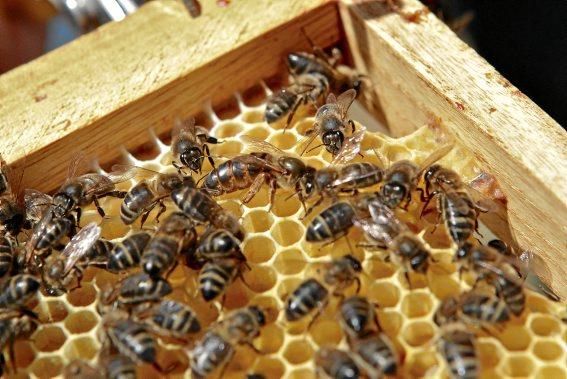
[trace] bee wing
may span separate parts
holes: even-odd
[[[115,171],[114,169],[109,173],[105,175],[100,176],[104,177],[114,184],[124,182],[129,180],[133,178],[141,171],[152,171],[147,169],[142,169],[136,166],[130,167],[126,167],[129,165],[120,165],[122,167],[117,167],[118,170]],[[100,179],[101,185],[105,180]],[[114,167],[119,165],[115,165]]]
[[[335,95],[332,93],[331,93],[327,96],[326,103],[327,104],[332,104],[337,103],[337,99]]]
[[[394,210],[388,207],[379,200],[375,200],[370,203],[368,207],[370,215],[373,221],[380,224],[385,225],[390,225],[397,230],[397,234],[408,230],[407,225],[398,218],[395,214]]]
[[[342,117],[345,118],[348,112],[348,110],[355,99],[357,94],[356,90],[352,89],[349,89],[338,96],[337,101],[336,101],[339,107],[340,111]]]
[[[364,139],[366,128],[361,126],[358,131],[357,131],[350,136],[345,139],[342,146],[340,151],[334,159],[331,164],[334,165],[346,164],[359,154],[362,140]]]
[[[147,179],[153,178],[161,174],[160,172],[153,170],[133,165],[125,164],[117,164],[112,166],[111,171],[112,174],[118,176],[130,175],[131,170],[135,176]]]
[[[31,235],[25,246],[25,261],[29,262],[33,254],[36,245],[38,240],[42,234],[44,230],[44,226],[51,221],[53,217],[53,213],[50,209],[46,209],[43,213],[41,217],[34,227]]]
[[[356,176],[352,174],[347,175],[343,175],[343,176],[334,180],[331,184],[332,187],[338,187],[345,183],[352,181],[354,179],[363,179],[374,176],[378,171],[380,172],[384,171],[379,167],[376,167],[376,169],[372,171],[366,173],[362,175],[356,175]]]
[[[419,166],[419,176],[422,172],[449,153],[453,148],[455,144],[447,144],[441,147],[434,151],[427,157],[425,159]]]
[[[245,142],[247,146],[247,150],[255,152],[263,152],[271,154],[276,156],[289,155],[289,154],[281,150],[275,146],[268,142],[248,135],[244,135],[239,138],[244,142]]]
[[[382,225],[375,223],[369,218],[354,218],[354,225],[360,228],[366,235],[370,240],[389,246],[393,242],[393,238],[390,234],[386,232]]]
[[[47,209],[52,203],[52,198],[48,195],[36,190],[32,189],[24,189],[24,202],[27,216],[37,220],[41,219],[43,215]]]
[[[75,265],[89,250],[99,238],[101,233],[101,228],[96,223],[92,222],[83,227],[75,236],[74,235],[61,253],[65,260],[65,264],[64,273],[67,274]]]
[[[174,126],[172,130],[172,138],[176,139],[179,135],[187,133],[193,135],[195,135],[195,117],[191,117],[186,119],[181,119],[177,118],[174,123]]]
[[[267,167],[271,170],[277,173],[285,173],[285,170],[278,166],[277,166],[266,160],[254,155],[246,154],[247,155],[242,155],[235,158],[234,159],[245,163],[252,164],[259,164],[263,165]]]
[[[526,271],[521,275],[526,278],[526,286],[531,289],[544,295],[553,301],[559,302],[562,299],[543,281],[545,280],[549,281],[551,277],[550,271],[542,258],[531,251],[527,250],[521,253],[518,258],[524,267]]]
[[[78,151],[72,156],[71,161],[68,168],[67,175],[67,180],[75,177],[79,174],[87,171],[87,157],[84,151]]]

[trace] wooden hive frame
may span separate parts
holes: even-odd
[[[149,3],[123,22],[108,24],[32,62],[0,76],[0,150],[5,159],[19,169],[25,168],[23,187],[51,191],[64,179],[69,159],[78,149],[97,157],[102,164],[114,161],[121,146],[132,149],[145,143],[147,129],[152,128],[159,134],[164,133],[174,117],[183,117],[197,112],[205,101],[216,102],[282,71],[284,53],[309,47],[302,28],[317,45],[325,47],[341,43],[349,49],[356,67],[369,75],[376,86],[363,100],[368,109],[386,121],[392,135],[406,135],[434,117],[440,118],[459,143],[469,148],[486,169],[494,173],[508,198],[508,213],[511,229],[520,245],[537,252],[549,269],[550,276],[546,278],[563,298],[567,298],[566,236],[567,204],[566,133],[557,123],[458,38],[432,14],[424,13],[418,22],[409,22],[392,12],[380,1],[353,1],[296,0],[236,2],[227,9],[215,7],[213,1],[205,2],[203,16],[191,20],[179,1],[163,0]],[[404,0],[404,11],[422,10],[422,5],[415,0]]]

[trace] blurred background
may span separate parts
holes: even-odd
[[[567,98],[565,91],[567,84],[567,0],[421,0],[429,7],[500,72],[565,128],[567,124]],[[74,39],[84,31],[93,29],[99,24],[113,19],[118,20],[135,11],[144,0],[0,0],[0,74]]]

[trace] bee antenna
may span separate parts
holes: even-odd
[[[322,146],[324,146],[326,145],[322,143],[322,144],[317,145],[314,147],[308,150],[303,152],[302,155],[305,153],[308,153]]]
[[[294,192],[290,195],[285,198],[284,201],[286,201],[290,199],[295,196],[299,196],[299,193],[301,192],[297,191],[295,192]]]

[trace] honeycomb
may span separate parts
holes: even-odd
[[[245,346],[238,348],[225,373],[226,377],[242,377],[250,373],[259,373],[268,378],[314,378],[313,354],[322,346],[347,347],[337,319],[337,299],[333,299],[308,331],[308,320],[287,324],[282,311],[285,297],[293,291],[302,280],[314,273],[317,264],[350,252],[365,263],[360,294],[378,305],[379,321],[403,358],[399,377],[447,377],[447,367],[435,347],[435,337],[438,329],[431,319],[441,299],[468,289],[471,282],[460,281],[455,266],[451,263],[452,249],[441,227],[432,234],[426,227],[432,225],[416,217],[407,220],[424,229],[419,235],[431,249],[437,261],[429,270],[427,279],[411,275],[413,289],[409,289],[401,269],[380,259],[380,254],[355,246],[362,238],[361,232],[353,227],[348,236],[324,247],[306,242],[304,236],[309,219],[300,220],[303,211],[296,197],[289,198],[287,193],[280,191],[270,212],[266,187],[262,189],[247,205],[240,204],[242,192],[220,197],[220,204],[239,216],[248,234],[241,247],[252,269],[244,274],[247,285],[238,280],[229,287],[223,310],[218,303],[207,304],[198,296],[195,271],[180,264],[168,278],[175,290],[168,297],[189,304],[197,313],[204,328],[216,320],[220,314],[252,303],[279,310],[277,318],[269,320],[255,344],[264,354],[258,356]],[[95,364],[100,345],[96,335],[100,319],[95,309],[98,292],[119,281],[121,276],[90,267],[86,272],[81,287],[59,297],[40,297],[34,307],[43,323],[29,340],[18,340],[15,345],[17,377],[53,377],[61,375],[66,364],[77,358]],[[567,378],[566,359],[567,327],[556,315],[566,306],[553,303],[537,293],[528,291],[526,312],[519,318],[514,318],[497,336],[482,335],[476,340],[483,378],[506,377]],[[197,121],[211,127],[212,135],[222,140],[221,144],[212,147],[213,155],[225,156],[240,153],[245,147],[238,136],[247,135],[266,140],[284,151],[299,153],[298,144],[314,119],[302,114],[293,128],[282,134],[282,125],[267,125],[263,120],[264,100],[270,89],[263,84],[236,96],[231,104],[217,108],[207,107]],[[408,159],[420,163],[440,144],[438,128],[426,125],[408,136],[396,140],[378,132],[368,132],[362,144],[364,159],[380,163],[372,148],[391,161]],[[159,171],[171,170],[169,146],[150,132],[149,143],[134,155],[124,151],[124,159],[131,164]],[[184,348],[161,339],[157,362],[163,367],[175,366],[168,375],[175,378],[189,377],[188,359]],[[139,221],[132,226],[122,225],[119,216],[120,199],[105,199],[101,204],[111,217],[102,221],[103,237],[117,240],[140,228]],[[440,162],[460,172],[465,179],[472,179],[480,172],[471,155],[457,146]],[[326,151],[319,149],[305,155],[306,162],[318,168],[326,167],[331,158]],[[139,377],[149,378],[161,376],[150,365],[140,365]],[[95,210],[89,207],[84,213],[82,224],[101,221]],[[124,190],[134,183],[134,179],[129,183],[122,183],[119,187]],[[406,216],[417,213],[413,206]],[[175,209],[171,203],[167,211]]]

